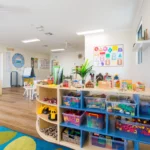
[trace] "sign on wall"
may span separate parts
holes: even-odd
[[[118,66],[123,66],[124,56],[124,45],[122,44],[118,44],[120,45],[108,45],[96,47],[94,47],[93,54],[94,56],[93,60],[94,66],[106,67],[113,66],[117,67]]]
[[[39,59],[39,69],[49,69],[50,67],[50,63],[49,59]]]
[[[12,57],[12,61],[13,65],[17,68],[22,68],[23,67],[25,62],[24,63],[24,58],[22,54],[17,53],[13,55],[15,56]]]

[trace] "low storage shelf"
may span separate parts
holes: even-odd
[[[133,141],[134,143],[134,150],[139,150],[139,143],[150,144],[150,126],[148,120],[150,120],[149,111],[149,106],[145,114],[143,108],[147,107],[142,101],[141,95],[150,95],[150,92],[139,92],[139,93],[128,91],[124,92],[114,89],[104,90],[96,88],[91,89],[85,88],[78,89],[76,88],[64,88],[57,86],[58,87],[42,86],[38,85],[39,91],[39,95],[37,101],[37,119],[36,128],[40,136],[47,141],[52,142],[66,146],[76,150],[100,150],[100,147],[110,149],[123,150],[127,150],[128,140]],[[52,137],[46,131],[51,130],[56,129],[57,135]],[[51,119],[48,117],[53,110],[54,110],[53,114]],[[111,97],[109,96],[114,94],[118,96],[118,98]],[[53,103],[53,99],[56,99],[55,104]],[[124,117],[127,120],[123,120]],[[94,94],[97,92],[99,94]],[[146,100],[146,105],[148,102]],[[49,111],[50,108],[52,111]],[[56,116],[56,120],[54,119]],[[144,122],[137,122],[142,121]]]

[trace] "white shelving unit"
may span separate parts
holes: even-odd
[[[149,46],[150,48],[150,40],[144,40],[142,41],[136,41],[136,42],[133,48],[133,51],[137,51],[141,48],[143,49],[141,50],[146,50]]]

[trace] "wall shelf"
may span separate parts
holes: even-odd
[[[141,143],[150,144],[150,137],[146,137],[135,135],[137,134],[128,133],[120,131],[115,131],[111,129],[109,129],[110,127],[109,120],[108,120],[110,116],[122,116],[128,118],[134,118],[149,119],[150,121],[150,117],[147,115],[143,115],[139,114],[139,109],[138,107],[136,116],[131,116],[123,114],[117,113],[112,113],[105,111],[107,110],[94,109],[86,108],[84,102],[84,94],[91,91],[94,92],[96,91],[100,93],[113,94],[122,94],[133,95],[139,99],[139,95],[146,95],[146,96],[150,95],[150,89],[146,89],[146,91],[144,92],[125,91],[121,91],[117,89],[102,89],[96,88],[92,89],[84,88],[77,89],[79,88],[63,88],[58,86],[58,87],[53,88],[46,86],[38,86],[39,90],[39,100],[38,98],[37,101],[37,108],[42,104],[50,105],[40,100],[41,98],[42,100],[44,96],[56,97],[57,99],[58,120],[56,121],[57,122],[48,120],[48,116],[46,115],[40,114],[42,115],[36,115],[38,116],[37,123],[39,118],[45,121],[45,125],[52,124],[57,125],[58,137],[56,141],[50,137],[48,137],[41,132],[38,123],[36,125],[37,131],[42,138],[50,142],[54,142],[54,143],[69,147],[76,150],[89,150],[93,149],[95,150],[99,150],[102,148],[91,145],[91,143],[90,136],[86,143],[84,143],[83,133],[89,133],[94,132],[105,135],[112,136],[115,138],[122,138],[125,140],[130,140],[134,142],[135,144],[134,150],[138,150],[139,148],[139,143]],[[70,109],[83,111],[106,114],[105,115],[105,120],[106,124],[105,129],[101,130],[90,128],[89,128],[84,124],[80,126],[77,126],[65,123],[64,124],[62,114],[66,109]],[[62,97],[65,91],[80,91],[81,93],[81,103],[80,108],[75,108],[67,106],[63,106],[62,99]],[[80,146],[75,144],[71,144],[68,142],[62,141],[62,134],[61,136],[62,130],[66,127],[80,130],[81,134],[81,141]]]
[[[135,45],[133,47],[133,51],[137,51],[141,48],[143,49],[141,50],[146,50],[149,46],[150,48],[150,40],[144,40],[142,41],[136,41]]]

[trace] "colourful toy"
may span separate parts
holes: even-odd
[[[43,110],[47,108],[47,106],[45,105],[41,105],[38,110],[37,112],[38,114],[42,114]]]
[[[93,83],[90,81],[88,81],[85,85],[86,88],[94,88],[94,83]]]
[[[50,107],[50,108],[49,117],[48,115],[49,120],[51,120],[56,121],[57,119],[57,108],[53,106],[54,107]]]
[[[104,118],[105,120],[105,115],[101,114],[92,113],[86,112],[87,122],[87,127],[93,128],[102,129],[105,127],[105,123]]]
[[[61,114],[63,114],[64,122],[68,124],[72,124],[78,126],[80,126],[84,120],[85,116],[85,112],[77,111],[68,111],[64,113]]]
[[[121,80],[121,90],[126,90],[124,91],[128,90],[132,90],[133,89],[132,80]]]
[[[116,88],[120,88],[120,83],[119,76],[116,74],[114,77],[114,87]]]
[[[133,90],[136,91],[145,91],[145,84],[140,82],[136,82],[138,83],[133,84]]]

